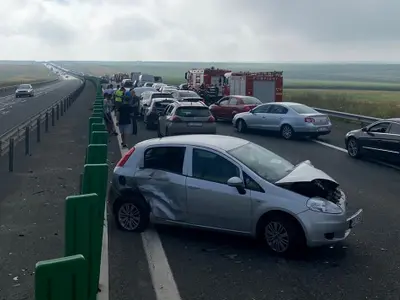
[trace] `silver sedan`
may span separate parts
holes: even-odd
[[[279,132],[283,138],[290,139],[297,135],[316,137],[329,134],[331,131],[332,125],[328,116],[317,111],[303,104],[291,102],[282,102],[278,103],[270,103],[260,105],[248,112],[239,113],[235,115],[232,121],[233,126],[240,132],[244,132],[248,129],[256,129]]]
[[[148,227],[150,220],[157,223],[185,226],[247,235],[262,238],[269,249],[276,253],[287,254],[299,251],[304,246],[316,246],[334,243],[346,239],[352,228],[361,222],[362,210],[350,212],[347,208],[345,195],[336,181],[322,171],[312,166],[309,161],[294,165],[263,147],[245,140],[233,137],[217,135],[185,135],[146,140],[135,145],[120,161],[114,170],[108,201],[120,229],[128,231],[142,232]]]

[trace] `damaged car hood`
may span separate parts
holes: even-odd
[[[308,160],[299,164],[287,175],[281,179],[274,184],[283,184],[299,182],[311,182],[315,180],[325,180],[330,181],[337,184],[337,182],[332,178],[324,172],[314,167],[309,160]]]

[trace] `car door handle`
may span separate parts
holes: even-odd
[[[201,189],[199,187],[193,186],[188,186],[189,189],[196,190]]]

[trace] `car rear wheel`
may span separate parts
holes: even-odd
[[[263,220],[261,228],[263,235],[264,240],[268,250],[276,254],[283,255],[291,255],[296,253],[300,253],[304,249],[306,244],[303,231],[299,224],[295,221],[290,218],[283,215],[273,215],[268,217]]]
[[[353,158],[357,158],[360,157],[360,151],[359,146],[357,141],[354,137],[350,137],[347,143],[347,151],[349,156]]]
[[[284,139],[288,140],[293,138],[294,134],[294,130],[293,129],[290,125],[286,124],[284,124],[281,128],[281,135]]]
[[[238,132],[243,133],[247,130],[247,126],[245,121],[241,119],[240,118],[237,122],[237,126],[236,127]]]
[[[117,202],[117,206],[115,210],[115,218],[118,228],[124,231],[135,232],[143,232],[148,226],[150,221],[149,214],[149,210],[145,204],[140,201],[122,201],[118,203]]]

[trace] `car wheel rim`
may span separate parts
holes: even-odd
[[[348,151],[351,156],[356,156],[358,151],[357,143],[353,140],[350,140],[348,144]]]
[[[292,135],[292,131],[290,127],[286,126],[284,126],[282,130],[282,135],[286,138],[290,138]]]
[[[243,125],[242,126],[242,121],[240,121],[238,125],[238,129],[241,133],[242,129]]]
[[[139,210],[134,204],[130,203],[124,203],[119,210],[118,214],[118,218],[119,222],[123,228],[130,231],[135,230],[138,226],[140,222],[140,212]]]
[[[288,249],[289,245],[289,237],[288,233],[286,229],[281,223],[277,222],[269,222],[265,229],[265,236],[267,243],[272,250],[279,253],[285,252]]]

